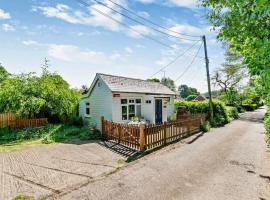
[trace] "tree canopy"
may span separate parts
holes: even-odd
[[[180,91],[180,95],[182,98],[186,98],[191,95],[196,96],[200,94],[196,88],[193,88],[186,85],[180,85],[178,88],[179,93]]]
[[[80,95],[80,93],[73,89],[70,89],[69,84],[58,74],[49,72],[47,68],[43,68],[43,72],[41,76],[38,76],[34,73],[23,74],[17,75],[12,75],[7,78],[3,81],[1,85],[0,96],[0,112],[13,112],[22,117],[46,117],[53,121],[59,121],[67,119],[70,116],[75,113],[77,105]]]
[[[165,77],[161,79],[161,83],[169,88],[173,91],[176,91],[176,87],[174,81],[168,77]]]

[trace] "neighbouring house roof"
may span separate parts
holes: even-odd
[[[201,95],[200,95],[198,95],[195,99],[194,97],[194,101],[203,101],[207,99],[203,96]]]
[[[137,93],[143,93],[156,94],[175,95],[175,92],[174,92],[167,87],[163,85],[160,83],[154,82],[150,82],[145,80],[133,78],[104,74],[97,74],[107,85],[112,92],[116,92]]]

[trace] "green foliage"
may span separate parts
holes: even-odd
[[[197,96],[198,95],[189,95],[185,100],[187,101],[191,101],[195,99]]]
[[[16,113],[19,117],[27,117],[31,118],[36,117],[47,117],[51,121],[57,122],[65,120],[75,113],[79,99],[80,93],[72,89],[70,89],[68,83],[59,75],[55,73],[50,73],[47,69],[43,69],[43,74],[39,77],[33,73],[16,75],[9,77],[2,82],[0,93],[0,112],[12,112]]]
[[[219,98],[222,101],[227,105],[229,106],[233,106],[237,107],[239,106],[241,102],[240,101],[240,94],[234,89],[232,88],[226,91],[227,92],[222,92]]]
[[[9,74],[5,68],[1,65],[1,62],[0,64],[0,84],[6,79],[8,78]]]
[[[165,85],[166,86],[173,91],[176,91],[176,87],[174,81],[168,77],[165,77],[161,79],[161,84]]]
[[[151,82],[155,82],[160,83],[160,80],[157,78],[150,78],[152,79],[147,79],[147,81]]]
[[[258,105],[256,104],[242,104],[242,108],[246,110],[247,111],[253,111],[258,108]]]
[[[226,106],[226,111],[227,109],[228,116],[231,120],[234,119],[238,119],[239,117],[238,109],[236,107]]]
[[[268,144],[268,147],[270,147],[270,114],[269,109],[265,116],[264,120],[264,124],[266,129],[266,140]]]
[[[82,127],[84,125],[83,122],[83,118],[80,116],[74,116],[70,119],[69,123],[70,125],[79,126],[77,127]]]
[[[205,132],[209,132],[211,127],[209,122],[207,120],[206,122],[200,125],[200,130],[205,133]]]
[[[214,26],[214,27],[219,29],[218,39],[231,43],[232,50],[243,56],[245,65],[247,66],[251,75],[259,76],[260,80],[261,95],[268,108],[270,107],[270,61],[269,57],[270,47],[270,25],[269,21],[270,15],[269,11],[270,9],[270,1],[262,0],[247,0],[243,1],[221,0],[202,0],[202,5],[208,8],[209,12],[208,17],[210,21]],[[270,131],[268,126],[269,122],[267,115],[265,124],[268,132]]]
[[[189,87],[186,85],[180,85],[178,88],[179,93],[180,91],[180,95],[182,98],[186,98],[191,95],[198,96],[200,94],[196,88]]]
[[[47,144],[57,142],[62,142],[78,138],[82,139],[87,139],[98,138],[99,134],[100,133],[92,133],[88,128],[84,127],[79,127],[67,125],[59,124],[50,124],[48,125],[43,127],[35,128],[31,128],[19,130],[15,129],[0,129],[0,144],[4,144],[16,142],[21,142],[29,140],[41,140],[43,144]],[[89,136],[87,137],[82,137],[82,135],[85,136]]]
[[[215,127],[224,125],[229,122],[229,119],[225,105],[221,101],[215,100],[213,100],[213,114],[214,112],[213,120],[209,123],[211,123],[211,126]],[[208,114],[209,112],[209,104],[208,100],[200,102],[190,101],[175,101],[175,108],[176,110],[179,106],[183,106],[187,107],[190,112],[190,113],[194,114],[199,113],[204,113]]]
[[[34,197],[23,195],[19,195],[15,197],[11,200],[34,200]]]

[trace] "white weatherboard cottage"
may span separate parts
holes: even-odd
[[[175,93],[165,86],[159,83],[146,81],[144,80],[111,75],[97,73],[94,79],[87,94],[86,94],[81,98],[79,106],[79,113],[87,124],[97,125],[97,129],[100,129],[100,120],[103,115],[106,120],[109,120],[120,123],[127,123],[135,117],[141,118],[150,123],[159,123],[164,122],[173,117],[173,110],[174,106],[173,104]]]

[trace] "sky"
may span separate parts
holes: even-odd
[[[207,11],[199,6],[195,0],[96,0],[103,3],[99,5],[95,0],[0,0],[0,63],[11,73],[15,74],[32,72],[41,73],[41,68],[45,58],[49,59],[50,70],[59,73],[73,87],[79,88],[83,85],[90,85],[96,73],[104,73],[144,79],[154,77],[161,78],[165,75],[176,81],[176,85],[186,84],[197,88],[202,92],[207,91],[206,75],[203,46],[198,36],[206,35],[210,62],[210,72],[216,70],[224,61],[224,51],[220,42],[215,39],[216,35],[206,18]],[[157,27],[119,7],[118,4],[142,17],[166,28]],[[133,21],[117,12],[127,15],[137,21]],[[113,9],[106,8],[105,5]],[[85,4],[78,3],[81,1]],[[169,63],[173,63],[166,67]]]

